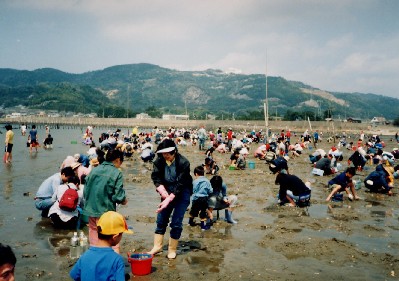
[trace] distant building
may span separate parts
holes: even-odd
[[[49,116],[47,117],[52,117],[57,118],[62,116],[58,113],[52,113],[47,115]]]
[[[373,118],[370,122],[371,124],[376,125],[382,125],[389,124],[389,122],[383,117],[373,117]]]
[[[18,112],[14,112],[11,114],[11,118],[17,118],[22,116],[22,114]]]
[[[162,119],[165,120],[189,120],[189,115],[168,115],[164,114],[163,116],[162,114]]]
[[[97,117],[97,113],[90,113],[85,115],[87,116],[85,117],[92,118],[96,118]]]
[[[139,113],[141,114],[136,114],[136,119],[150,119],[151,117],[146,113]]]
[[[347,122],[354,123],[361,123],[361,119],[349,117],[348,119],[347,117]]]
[[[271,120],[278,121],[282,121],[283,117],[277,116],[269,116],[270,121]]]

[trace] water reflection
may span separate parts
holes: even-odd
[[[9,200],[11,198],[13,190],[13,183],[12,179],[8,179],[8,181],[7,179],[4,185],[3,192],[3,197],[5,200]]]
[[[38,151],[32,151],[30,154],[30,158],[33,159],[37,159],[38,153],[39,155]]]
[[[384,217],[392,216],[393,214],[392,210],[385,211],[379,210],[372,210],[371,212],[370,210],[371,217],[383,218]]]

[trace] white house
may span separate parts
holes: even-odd
[[[150,114],[145,113],[139,113],[141,114],[136,114],[136,119],[149,119],[152,118],[148,115]]]
[[[369,122],[372,123],[374,125],[383,125],[387,124],[387,122],[385,118],[383,117],[373,117],[373,119]]]
[[[168,115],[164,114],[163,116],[162,114],[162,119],[165,120],[189,120],[189,115]]]

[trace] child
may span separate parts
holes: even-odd
[[[219,168],[215,161],[212,158],[208,157],[206,158],[205,159],[205,164],[203,164],[204,170],[206,174],[209,174],[216,175],[219,170]]]
[[[125,268],[124,262],[122,257],[114,251],[111,247],[116,245],[121,241],[123,232],[131,234],[134,233],[128,229],[125,219],[121,214],[113,211],[108,211],[101,216],[97,224],[98,239],[99,240],[96,246],[90,246],[89,250],[82,255],[72,269],[69,276],[74,280],[125,280],[124,268]]]
[[[213,146],[212,146],[206,150],[205,154],[207,158],[213,158],[213,152],[215,151],[215,147]]]
[[[211,227],[206,224],[207,219],[208,199],[209,195],[213,193],[213,189],[210,182],[204,175],[204,166],[197,166],[194,170],[195,179],[193,182],[193,191],[192,206],[190,211],[189,226],[195,226],[194,218],[199,214],[201,221],[201,230],[207,230]]]
[[[246,158],[247,154],[245,153],[240,152],[239,155],[239,156],[236,162],[236,169],[243,170],[246,168]]]
[[[0,280],[15,280],[14,278],[15,266],[17,261],[14,253],[10,246],[5,245],[1,243],[0,244]]]
[[[50,133],[45,139],[43,143],[45,149],[51,149],[53,146],[53,139]]]
[[[356,174],[356,168],[354,167],[348,167],[345,172],[342,173],[337,176],[328,182],[328,185],[332,185],[333,190],[332,191],[326,199],[326,201],[330,201],[331,199],[336,193],[344,191],[348,194],[349,199],[352,200],[354,198],[358,200],[359,198],[356,194],[356,192],[352,181],[352,177]],[[349,187],[352,193],[351,195],[349,192]]]

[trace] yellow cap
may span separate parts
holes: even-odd
[[[112,211],[108,211],[102,215],[97,223],[97,226],[101,227],[101,232],[99,233],[106,235],[113,235],[121,233],[124,233],[133,234],[134,232],[128,228],[126,221],[122,215],[116,212]]]

